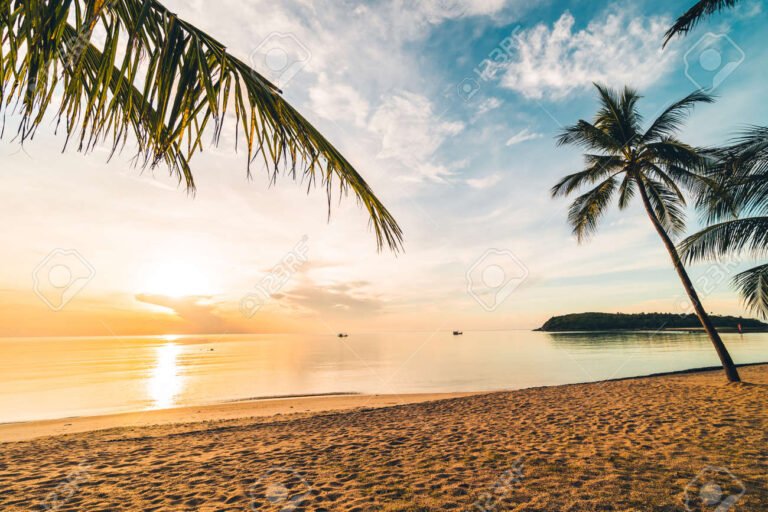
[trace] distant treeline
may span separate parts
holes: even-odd
[[[588,312],[551,317],[542,327],[536,330],[553,332],[560,331],[634,330],[685,329],[694,329],[701,328],[701,324],[695,314],[643,313],[637,314],[603,313]],[[711,320],[717,328],[733,330],[740,324],[744,330],[768,330],[768,325],[755,319],[730,316],[711,316]]]

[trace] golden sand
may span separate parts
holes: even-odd
[[[676,511],[681,510],[768,511],[768,366],[753,366],[740,370],[747,384],[727,385],[721,372],[706,372],[494,393],[393,406],[373,400],[370,407],[343,411],[204,421],[193,423],[126,427],[46,437],[0,445],[0,510],[280,510],[286,512],[303,510],[410,511],[438,510],[535,511]],[[46,423],[21,426],[38,436],[45,433]],[[17,426],[4,427],[6,436]],[[193,408],[203,415],[207,408]]]

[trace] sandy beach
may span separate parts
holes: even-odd
[[[6,440],[0,452],[0,510],[357,510],[409,511],[442,510],[586,511],[597,510],[643,511],[715,510],[718,504],[740,511],[768,510],[768,364],[741,368],[744,384],[727,385],[720,371],[712,371],[452,397],[429,395],[371,397],[354,395],[224,404],[216,406],[0,426],[0,439]]]

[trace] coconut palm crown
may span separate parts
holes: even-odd
[[[368,212],[380,249],[384,244],[397,251],[403,236],[396,221],[345,157],[281,96],[281,91],[256,70],[226,51],[225,45],[176,15],[155,0],[0,0],[0,111],[18,113],[21,118],[15,138],[21,142],[32,138],[40,125],[53,113],[69,144],[86,153],[104,141],[111,146],[113,155],[127,144],[138,147],[135,162],[140,166],[153,168],[163,163],[190,190],[195,189],[190,160],[196,152],[203,150],[203,135],[218,143],[225,118],[230,117],[247,151],[247,173],[256,157],[263,161],[272,182],[282,173],[301,178],[310,186],[317,182],[325,188],[330,199],[335,188],[344,196],[351,191]]]
[[[699,197],[708,189],[717,190],[717,183],[704,172],[706,159],[701,151],[679,140],[677,134],[690,111],[696,104],[713,102],[712,96],[702,92],[695,92],[669,106],[643,130],[643,118],[638,110],[639,94],[630,87],[618,92],[596,83],[599,101],[599,109],[592,122],[584,120],[564,129],[558,138],[558,145],[575,145],[587,151],[585,155],[586,168],[563,178],[551,191],[553,197],[579,194],[571,204],[568,219],[579,242],[584,241],[597,230],[601,218],[615,199],[620,209],[624,209],[639,195],[648,216],[670,255],[672,262],[697,315],[715,347],[730,381],[738,381],[739,377],[734,363],[702,304],[671,238],[680,235],[685,227],[686,190]]]

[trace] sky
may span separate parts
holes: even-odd
[[[665,251],[640,205],[607,214],[596,237],[578,245],[566,222],[568,200],[550,198],[549,190],[563,175],[582,169],[578,149],[557,147],[554,138],[563,127],[595,113],[594,82],[637,88],[645,96],[640,106],[647,120],[669,103],[701,87],[713,91],[719,101],[695,110],[680,138],[694,145],[720,144],[746,125],[766,123],[768,108],[764,101],[766,8],[761,1],[745,0],[736,10],[710,18],[688,36],[661,49],[664,31],[693,1],[393,0],[376,2],[325,0],[222,0],[216,2],[168,0],[164,3],[182,18],[207,31],[281,87],[285,97],[335,144],[360,172],[401,225],[405,236],[403,253],[379,252],[365,214],[352,197],[334,199],[329,220],[325,193],[282,176],[273,186],[264,171],[247,180],[245,155],[236,153],[230,136],[191,161],[198,189],[192,196],[161,168],[144,172],[132,166],[130,151],[109,160],[104,149],[87,155],[63,147],[63,138],[46,125],[22,148],[7,131],[0,141],[0,238],[5,242],[0,277],[0,336],[113,335],[200,333],[535,329],[552,315],[574,312],[687,312],[680,285]],[[723,314],[746,314],[728,278],[750,261],[700,264],[690,269],[708,310]],[[689,231],[699,225],[692,210]],[[7,114],[6,124],[14,127],[15,115]]]

